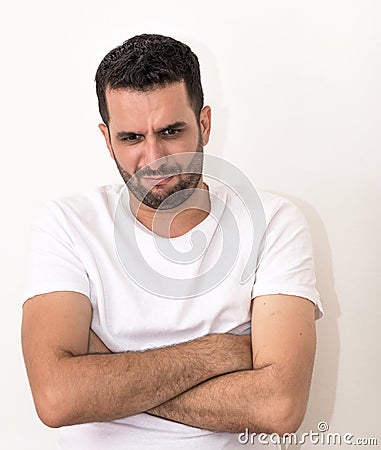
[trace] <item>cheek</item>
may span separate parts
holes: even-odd
[[[115,158],[113,159],[116,159],[118,164],[124,171],[128,172],[128,174],[133,175],[138,169],[138,164],[139,162],[135,155],[132,154],[132,153],[125,150],[121,151],[122,150],[114,148]]]
[[[192,136],[185,138],[187,139],[183,139],[176,141],[174,141],[170,143],[167,148],[167,153],[169,154],[186,153],[196,152],[198,148],[199,144],[199,137],[198,135],[194,135]]]

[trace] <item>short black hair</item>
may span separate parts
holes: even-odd
[[[108,126],[109,116],[106,100],[106,89],[129,89],[139,91],[148,91],[179,82],[184,82],[185,84],[190,104],[198,121],[203,104],[204,99],[198,58],[187,45],[173,38],[156,34],[141,34],[128,39],[121,45],[113,49],[104,57],[97,70],[95,77],[99,111],[104,123]]]

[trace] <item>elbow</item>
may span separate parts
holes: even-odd
[[[270,430],[266,431],[270,434],[274,433],[280,436],[284,436],[286,434],[295,433],[299,428],[304,418],[306,406],[303,402],[299,402],[293,398],[283,398],[277,400],[272,411],[271,418],[269,418]]]
[[[37,410],[37,412],[38,416],[43,423],[45,425],[49,427],[50,428],[59,428],[65,425],[56,414],[52,414],[43,412],[41,412]]]
[[[295,433],[299,428],[303,420],[305,412],[305,405],[299,404],[297,400],[288,398],[281,398],[277,397],[267,402],[267,407],[263,408],[260,413],[254,406],[254,411],[251,412],[251,416],[252,420],[250,420],[247,429],[257,431],[257,433],[275,434],[279,436],[283,436],[288,434]]]
[[[70,425],[67,412],[65,406],[65,401],[62,397],[57,390],[54,390],[46,388],[43,392],[37,393],[34,397],[34,401],[37,414],[41,421],[47,426],[51,428],[59,428],[65,426]]]

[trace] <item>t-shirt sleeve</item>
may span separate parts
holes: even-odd
[[[89,297],[90,292],[88,275],[79,257],[75,242],[69,232],[64,211],[54,202],[50,202],[41,208],[32,226],[29,239],[26,267],[26,281],[22,303],[34,296],[41,294],[58,291],[73,291],[81,293]]]
[[[315,313],[316,320],[324,314],[319,293],[316,288],[315,268],[312,242],[308,226],[304,216],[301,212],[293,203],[286,199],[279,197],[274,207],[265,209],[267,225],[265,236],[265,243],[257,267],[252,292],[252,298],[262,295],[279,294],[284,294],[298,296],[306,298],[313,302],[316,308]]]

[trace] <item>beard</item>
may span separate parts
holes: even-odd
[[[138,201],[151,208],[164,210],[176,208],[188,199],[192,195],[198,184],[201,178],[203,165],[203,148],[200,135],[198,145],[193,153],[184,152],[166,157],[167,163],[160,166],[158,170],[152,170],[149,166],[145,166],[132,175],[122,167],[114,155],[114,159],[117,167],[128,189],[135,197]],[[154,186],[150,189],[143,185],[142,180],[143,177],[169,177],[172,176],[177,179],[177,183],[170,187],[165,186],[158,188]]]

